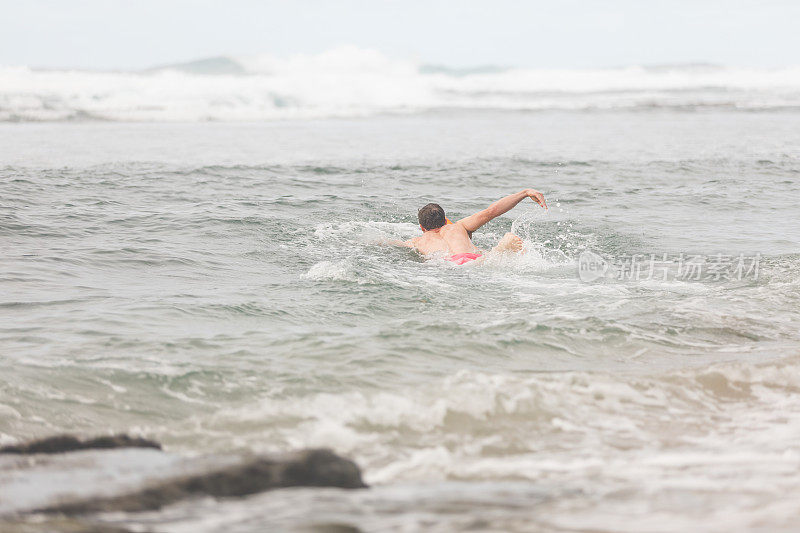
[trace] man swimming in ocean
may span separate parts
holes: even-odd
[[[495,202],[485,209],[453,223],[448,220],[442,207],[434,203],[427,204],[418,211],[419,224],[423,231],[422,235],[397,244],[415,249],[425,255],[444,253],[447,259],[459,265],[481,258],[483,254],[471,241],[472,233],[493,219],[509,211],[526,198],[530,198],[546,209],[548,208],[541,192],[531,189],[527,189],[505,197]],[[508,232],[492,251],[520,251],[523,245],[520,237]]]

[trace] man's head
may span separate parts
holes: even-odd
[[[420,209],[418,213],[418,218],[421,228],[426,231],[437,229],[445,225],[446,221],[445,213],[443,209],[440,205],[433,203],[429,203]]]

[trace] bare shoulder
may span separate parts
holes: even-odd
[[[451,232],[461,234],[466,234],[470,239],[473,232],[468,231],[464,225],[459,221],[457,222],[446,226]]]
[[[446,229],[451,232],[465,232],[467,231],[463,224],[459,220],[458,222],[445,226]]]

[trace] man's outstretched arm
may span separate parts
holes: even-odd
[[[412,248],[416,248],[415,239],[411,239],[406,241],[402,241],[393,239],[386,241],[386,244],[396,246]]]
[[[544,197],[540,192],[533,189],[526,189],[517,193],[505,197],[495,202],[485,209],[460,220],[457,223],[462,225],[469,233],[473,232],[491,220],[509,211],[526,198],[530,198],[546,209],[547,207]]]

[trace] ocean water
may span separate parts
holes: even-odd
[[[287,490],[214,505],[201,501],[176,505],[159,512],[108,517],[114,523],[163,531],[295,530],[325,521],[372,530],[791,531],[800,517],[800,210],[800,81],[790,68],[763,79],[720,68],[562,72],[562,85],[534,71],[458,73],[398,65],[367,53],[358,70],[365,79],[320,105],[298,80],[319,64],[335,71],[335,56],[279,66],[295,76],[261,73],[72,73],[5,69],[19,84],[0,87],[0,132],[0,444],[61,432],[133,431],[157,439],[173,452],[190,455],[326,446],[359,462],[371,490]],[[429,201],[441,202],[451,219],[465,216],[527,186],[545,193],[548,212],[527,201],[475,233],[476,245],[487,250],[508,230],[525,238],[526,252],[459,267],[386,244],[418,233],[415,210]],[[748,265],[738,276],[613,276],[583,281],[578,270],[586,251],[613,262],[638,257],[721,257]],[[294,80],[292,104],[258,113],[255,99],[214,112],[213,91],[239,95]],[[428,101],[393,83],[416,79]],[[330,79],[350,76],[354,67],[345,63]]]

